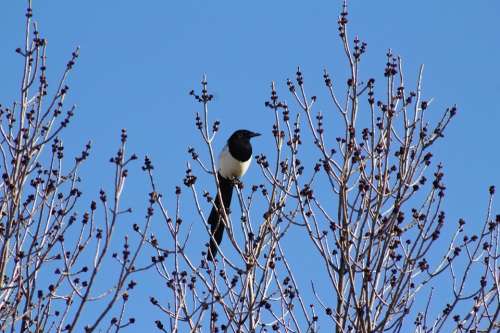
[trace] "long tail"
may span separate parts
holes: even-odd
[[[207,260],[213,261],[218,251],[218,245],[221,243],[224,231],[224,224],[222,214],[218,212],[221,210],[221,203],[218,196],[215,201],[216,205],[212,209],[209,217],[208,222],[211,226],[211,236],[207,256]],[[225,178],[218,174],[218,178],[221,192],[222,199],[225,209],[227,215],[229,212],[233,189],[233,183],[230,179]]]

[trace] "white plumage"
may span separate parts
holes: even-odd
[[[220,155],[219,160],[219,172],[224,178],[231,179],[235,177],[240,178],[245,174],[248,169],[252,159],[252,156],[246,161],[242,162],[236,159],[230,154],[227,144],[223,149]]]

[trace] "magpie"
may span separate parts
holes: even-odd
[[[243,176],[249,168],[252,157],[252,148],[250,139],[261,134],[242,129],[234,132],[229,138],[219,157],[219,164],[217,174],[222,200],[226,213],[228,213],[232,196],[234,180]],[[224,229],[224,223],[221,210],[221,203],[218,194],[215,202],[215,206],[213,206],[207,223],[211,226],[211,234],[207,256],[208,260],[213,261],[218,251],[218,246],[222,240]]]

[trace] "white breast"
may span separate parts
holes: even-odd
[[[246,161],[243,162],[239,161],[230,155],[229,151],[227,145],[226,145],[222,151],[219,158],[219,173],[225,178],[231,179],[235,177],[241,177],[245,174],[248,169],[252,159],[252,156]]]

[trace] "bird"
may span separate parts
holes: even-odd
[[[227,214],[230,207],[235,178],[240,179],[247,171],[251,163],[252,157],[252,147],[250,139],[261,135],[258,133],[243,129],[235,131],[229,138],[219,157],[219,162],[217,172],[217,176],[224,208]],[[224,223],[221,211],[221,203],[218,195],[207,222],[210,226],[210,239],[207,257],[208,261],[214,261],[218,250],[218,245],[221,243],[224,231]]]

